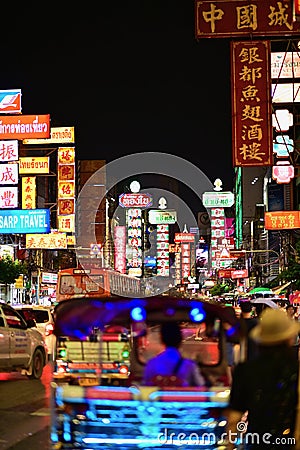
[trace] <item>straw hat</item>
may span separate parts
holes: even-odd
[[[283,310],[279,309],[267,308],[263,310],[260,316],[259,324],[257,325],[250,331],[249,336],[256,341],[261,344],[266,345],[273,345],[278,344],[296,336],[300,331],[300,324],[296,321],[287,316],[287,313]]]

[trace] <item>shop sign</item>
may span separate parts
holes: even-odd
[[[119,196],[119,204],[120,206],[125,208],[130,207],[147,208],[151,206],[153,201],[152,197],[150,194],[142,193],[124,193]]]
[[[218,207],[222,208],[227,207],[231,207],[234,203],[234,194],[231,192],[221,191],[223,192],[204,192],[202,196],[202,198],[203,206],[207,208],[214,208]]]
[[[174,210],[149,210],[149,212],[148,219],[150,224],[175,224],[177,221],[177,212]]]
[[[282,36],[291,36],[300,32],[300,24],[293,21],[293,16],[292,1],[282,2],[275,0],[262,1],[262,0],[230,0],[218,0],[213,2],[210,0],[197,0],[195,6],[195,29],[196,38],[233,38],[238,37],[273,36],[277,37]],[[294,0],[296,5],[299,0]],[[294,16],[297,17],[296,10]]]
[[[15,234],[38,233],[46,233],[50,232],[50,209],[36,209],[34,210],[0,210],[0,234]]]

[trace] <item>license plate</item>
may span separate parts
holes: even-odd
[[[99,383],[98,379],[94,378],[79,378],[79,385],[82,386],[94,386],[99,385]]]

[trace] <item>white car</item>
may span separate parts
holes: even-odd
[[[47,348],[42,334],[35,328],[35,324],[33,320],[26,321],[14,308],[7,304],[0,302],[0,372],[19,372],[26,375],[30,378],[35,379],[39,379],[43,373],[43,369],[47,361]]]
[[[56,343],[56,338],[53,333],[54,329],[54,321],[51,308],[46,306],[32,305],[19,305],[14,307],[23,317],[25,320],[32,319],[36,322],[36,328],[43,334],[45,341],[47,347],[48,361],[53,361],[54,354]]]

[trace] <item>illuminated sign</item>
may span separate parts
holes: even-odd
[[[49,137],[50,133],[50,115],[49,114],[45,115],[32,115],[0,116],[0,139],[19,139],[40,137],[43,138]]]
[[[300,57],[299,53],[295,52],[271,52],[271,79],[282,78],[300,78]]]
[[[50,209],[36,209],[34,210],[0,210],[0,233],[5,234],[9,234],[42,233],[46,233],[50,232]]]
[[[16,186],[8,186],[6,187],[0,187],[0,207],[1,209],[8,208],[17,208],[18,206],[18,187]]]
[[[27,177],[22,177],[22,209],[35,209],[36,207],[36,177],[34,176],[35,177],[25,176]]]
[[[272,104],[273,103],[289,103],[300,102],[300,83],[286,83],[282,84],[272,84],[271,89]]]
[[[299,215],[300,211],[276,211],[272,212],[265,212],[264,219],[265,217],[265,229],[270,230],[278,230],[291,229],[300,228],[300,219]]]
[[[195,240],[195,235],[191,233],[175,233],[174,243],[175,242],[192,242],[192,244]]]
[[[251,4],[248,0],[219,0],[212,2],[209,0],[197,0],[195,6],[195,14],[196,18],[195,22],[196,28],[195,33],[197,38],[232,38],[240,36],[286,36],[295,34],[299,34],[300,24],[293,22],[293,12],[291,2],[279,2],[275,0],[261,1],[263,0],[251,0]]]
[[[66,143],[74,143],[75,141],[74,127],[51,127],[50,130],[50,137],[46,139],[25,139],[23,140],[23,144],[50,144],[55,143],[53,144]]]
[[[33,173],[44,174],[48,174],[50,170],[49,161],[49,157],[20,157],[19,160],[19,173],[22,174],[29,174]]]
[[[49,234],[26,234],[26,248],[31,249],[67,249],[67,244],[66,233],[51,233]]]
[[[272,166],[272,177],[277,183],[282,184],[287,184],[291,181],[290,180],[294,178],[294,166],[285,163],[284,161],[282,165],[280,165],[280,161],[278,161],[276,166]]]
[[[177,222],[177,214],[175,210],[150,210],[149,212],[148,219],[150,224],[173,224]]]
[[[0,90],[0,114],[20,114],[21,112],[21,89],[12,89],[8,90]]]
[[[271,124],[271,97],[269,67],[270,41],[240,41],[238,42],[231,42],[231,65],[232,107],[233,127],[232,125],[233,137],[233,165],[236,167],[270,166],[273,160],[272,143],[273,138]],[[248,73],[252,73],[251,84],[248,78]]]
[[[57,274],[55,273],[42,272],[42,283],[51,283],[56,284],[57,282]]]
[[[6,162],[17,161],[19,156],[18,155],[18,141],[16,140],[7,140],[5,141],[0,141],[0,162]]]
[[[206,208],[225,207],[231,207],[234,203],[234,194],[231,192],[227,192],[224,191],[220,192],[204,192],[202,196],[202,200],[203,204]]]
[[[142,193],[124,193],[119,196],[119,205],[125,208],[130,207],[147,208],[151,206],[152,204],[152,197],[150,194]]]

